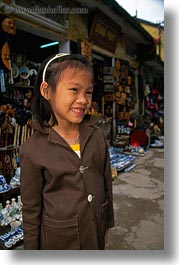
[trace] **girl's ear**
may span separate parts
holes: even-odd
[[[47,82],[42,82],[40,86],[40,90],[41,94],[46,100],[50,100],[50,89]]]

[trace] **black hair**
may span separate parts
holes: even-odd
[[[53,92],[54,90],[55,92],[57,84],[61,75],[66,68],[69,68],[85,70],[91,73],[93,79],[93,69],[91,64],[87,58],[86,57],[79,54],[72,54],[70,55],[65,55],[61,57],[58,57],[51,61],[46,70],[45,76],[45,80],[43,81],[47,82]],[[54,57],[54,55],[49,57],[45,60],[42,63],[37,76],[34,89],[34,97],[32,105],[32,109],[33,113],[35,116],[34,118],[39,121],[39,122],[42,127],[47,127],[56,125],[58,123],[54,113],[48,100],[47,100],[41,95],[40,88],[42,81],[43,72],[46,65],[50,59]],[[50,120],[51,124],[49,126],[49,122]]]
[[[2,26],[2,22],[7,18],[11,18],[9,16],[2,14],[0,14],[0,32],[3,31]]]

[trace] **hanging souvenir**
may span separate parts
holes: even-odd
[[[29,74],[29,76],[35,75],[36,77],[37,73],[37,70],[35,69],[30,69]]]
[[[28,79],[29,75],[29,68],[27,66],[24,66],[20,67],[20,77],[23,79]]]
[[[0,69],[0,92],[4,93],[6,91],[5,82],[4,73],[3,69]]]
[[[8,81],[11,84],[13,84],[12,63],[11,65],[10,47],[9,46],[11,42],[11,38],[16,34],[16,27],[14,22],[12,18],[0,14],[0,42],[1,56],[2,66],[4,70],[7,70],[7,68],[10,72],[10,77]],[[5,65],[5,69],[4,67]]]
[[[12,70],[13,78],[17,78],[19,75],[19,69],[15,63],[13,63],[12,66]]]
[[[5,43],[2,48],[1,55],[2,61],[4,65],[5,65],[8,70],[11,70],[10,55],[10,50],[8,42],[5,42]]]
[[[2,30],[6,33],[10,34],[11,35],[15,35],[16,33],[16,27],[13,19],[9,17],[5,17],[3,21],[2,20],[2,24],[1,27],[2,25]]]

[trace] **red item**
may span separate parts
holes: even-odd
[[[153,95],[159,95],[160,93],[160,92],[157,88],[153,87],[151,92],[152,92]]]
[[[135,131],[135,132],[131,134],[130,139],[130,145],[135,146],[135,147],[138,146],[147,146],[149,141],[149,139],[145,132],[143,131]]]

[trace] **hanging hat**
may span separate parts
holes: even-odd
[[[152,94],[155,95],[159,95],[160,93],[158,89],[154,87],[153,87],[151,91]]]

